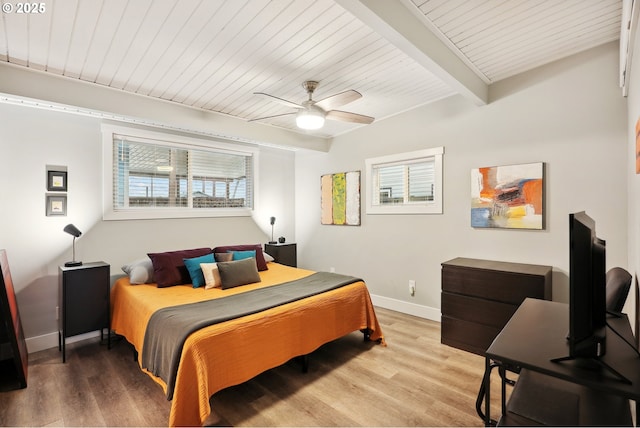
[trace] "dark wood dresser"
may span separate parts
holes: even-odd
[[[547,300],[552,300],[552,267],[537,265],[464,258],[456,258],[442,263],[441,324],[441,343],[481,355],[482,356],[522,302],[528,297]]]

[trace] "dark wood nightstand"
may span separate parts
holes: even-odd
[[[66,338],[85,333],[100,330],[102,340],[104,329],[107,329],[107,344],[110,349],[110,265],[104,262],[92,262],[72,267],[59,266],[59,349],[62,353],[62,361],[66,362],[65,348]]]
[[[279,243],[277,244],[265,244],[264,247],[265,252],[272,256],[275,260],[275,262],[293,267],[297,267],[297,247],[295,243]]]

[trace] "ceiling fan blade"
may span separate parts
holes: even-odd
[[[372,123],[375,119],[372,117],[354,113],[336,110],[328,111],[325,117],[326,119],[343,121],[348,122],[366,124]]]
[[[253,94],[269,97],[270,100],[275,101],[290,107],[295,108],[302,108],[302,105],[293,102],[280,98],[276,97],[272,95],[260,92],[256,92]]]
[[[269,116],[252,119],[248,120],[248,122],[260,121],[261,120],[268,119],[285,116],[297,114],[297,112],[289,112],[291,113],[287,113]]]
[[[360,93],[354,90],[349,90],[344,92],[336,94],[315,102],[315,105],[321,108],[326,111],[339,107],[354,101],[362,97]]]

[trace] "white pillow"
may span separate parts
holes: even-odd
[[[273,262],[275,260],[272,256],[265,252],[263,252],[264,258],[265,258],[265,262]]]
[[[129,281],[132,285],[148,283],[154,283],[153,275],[153,271],[154,272],[152,263],[149,257],[144,258],[140,259],[123,266],[122,265],[122,269],[129,277]]]
[[[202,270],[205,280],[205,289],[210,289],[216,287],[221,288],[222,284],[220,274],[218,268],[217,263],[201,263],[200,266]]]

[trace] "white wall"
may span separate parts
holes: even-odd
[[[628,158],[626,171],[628,180],[628,234],[629,238],[628,253],[630,273],[634,274],[634,281],[640,270],[640,175],[636,175],[636,124],[640,119],[640,31],[635,31],[635,39],[633,43],[633,47],[631,68],[628,72],[629,84],[627,103],[628,111],[627,134],[627,146],[626,151]],[[630,298],[637,298],[638,291],[633,283]],[[634,304],[634,311],[628,313],[636,316],[636,309]]]
[[[0,198],[2,205],[0,212],[0,247],[7,251],[24,330],[30,352],[49,346],[57,346],[57,323],[56,319],[58,266],[71,259],[72,237],[61,230],[67,223],[74,223],[84,234],[76,241],[76,259],[87,262],[101,260],[111,264],[112,275],[122,274],[120,268],[123,264],[143,256],[148,252],[230,244],[267,242],[270,235],[269,216],[277,216],[276,233],[294,240],[294,207],[292,195],[294,191],[294,152],[266,147],[260,147],[258,204],[253,218],[249,217],[119,221],[102,221],[102,172],[100,120],[71,114],[0,104],[0,152]],[[68,215],[64,217],[45,217],[46,165],[60,165],[68,167]]]
[[[568,301],[568,213],[585,210],[596,220],[598,235],[607,241],[608,266],[627,266],[626,115],[625,101],[617,85],[618,44],[612,43],[511,79],[494,84],[491,88],[491,104],[476,108],[460,97],[453,97],[373,124],[335,139],[328,153],[296,152],[296,235],[298,242],[300,266],[320,270],[335,267],[336,271],[357,275],[365,278],[376,303],[439,320],[440,296],[440,263],[455,257],[482,258],[554,266],[554,300]],[[364,211],[367,195],[362,194],[362,225],[358,227],[320,225],[320,178],[322,174],[362,169],[364,186],[364,162],[366,158],[427,148],[444,145],[444,215],[367,216]],[[484,230],[470,228],[470,170],[477,167],[536,162],[546,162],[546,227],[544,231]],[[409,279],[416,280],[417,292],[412,298],[407,288]]]

